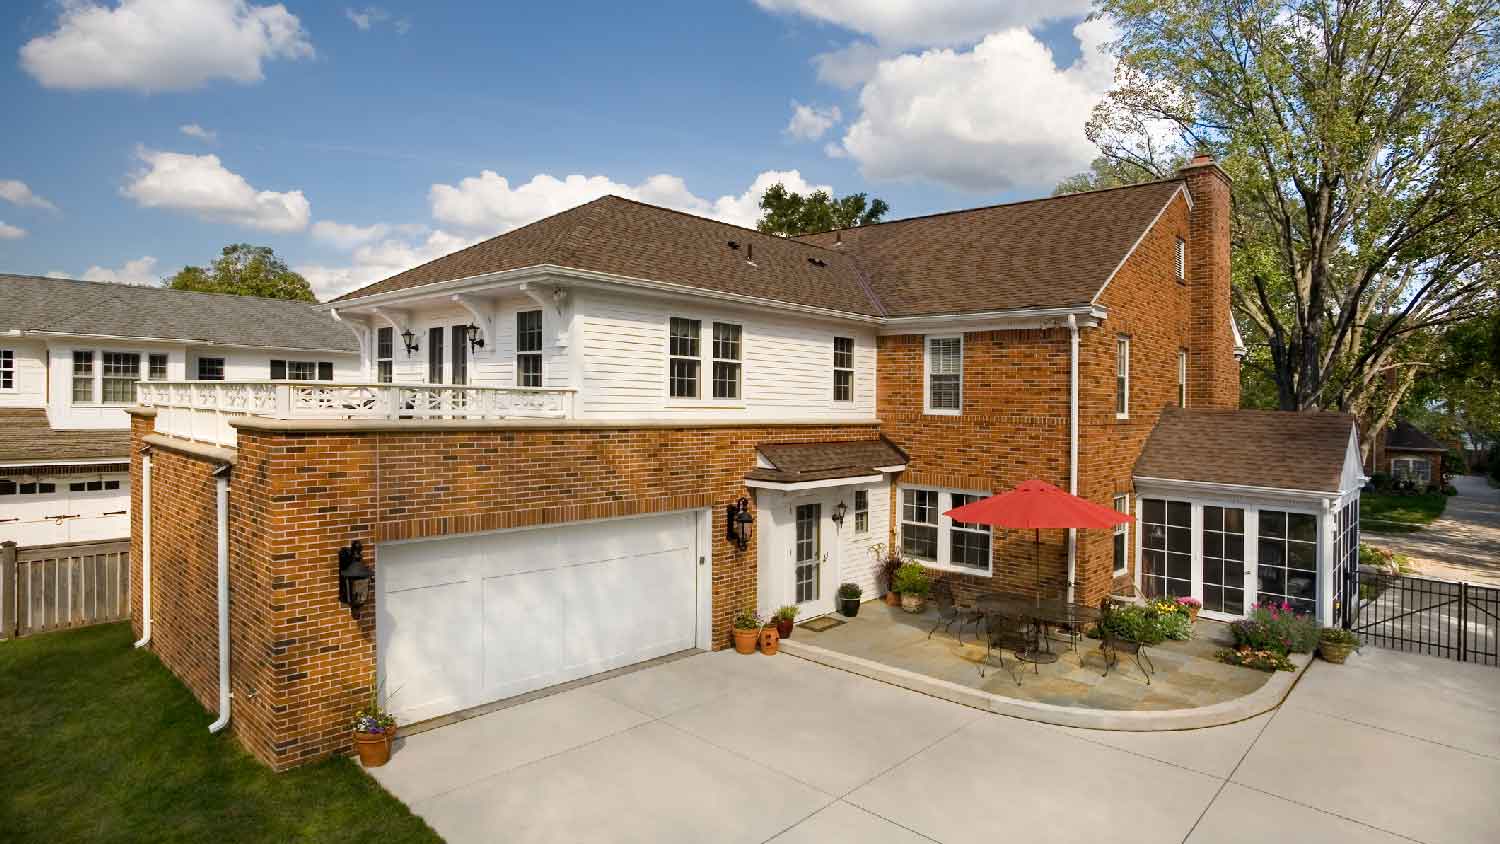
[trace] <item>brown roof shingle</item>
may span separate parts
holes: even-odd
[[[603,197],[411,269],[343,296],[346,300],[484,274],[547,264],[678,284],[708,290],[872,316],[901,316],[1082,305],[1092,300],[1184,182],[1172,180],[939,214],[790,239],[613,196]]]
[[[877,468],[906,465],[908,456],[885,437],[874,440],[757,445],[757,450],[774,468],[757,468],[746,474],[747,479],[788,483],[874,475]]]
[[[130,431],[125,429],[94,430],[54,430],[49,425],[45,410],[29,408],[0,408],[0,463],[35,463],[95,459],[118,460],[128,458],[130,451]]]
[[[1386,450],[1425,451],[1447,451],[1444,446],[1426,433],[1409,422],[1404,420],[1400,420],[1385,432],[1384,446]]]
[[[1155,478],[1317,492],[1339,493],[1348,445],[1355,423],[1353,415],[1338,413],[1166,408],[1153,429],[1135,465],[1134,473],[1137,478]]]

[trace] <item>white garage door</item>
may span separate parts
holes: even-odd
[[[698,582],[695,513],[682,513],[380,546],[377,560],[379,665],[389,708],[403,723],[425,719],[696,646],[698,624]]]

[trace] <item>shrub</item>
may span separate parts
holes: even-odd
[[[1216,656],[1220,661],[1233,665],[1238,665],[1269,672],[1278,670],[1295,671],[1295,666],[1284,653],[1272,650],[1258,650],[1247,647],[1240,647],[1234,650],[1223,649],[1217,652]]]
[[[1320,633],[1320,642],[1348,645],[1355,647],[1359,647],[1361,643],[1359,638],[1351,631],[1335,627],[1324,627]]]
[[[1452,497],[1458,495],[1458,490],[1452,483],[1445,483],[1442,488],[1443,495]]]
[[[777,621],[793,621],[801,609],[794,605],[785,605],[778,608],[773,614],[772,618]]]
[[[1388,490],[1392,487],[1392,478],[1388,473],[1380,472],[1375,472],[1370,477],[1370,483],[1377,492],[1384,492]]]
[[[896,570],[893,582],[893,591],[903,595],[926,596],[931,588],[931,579],[923,567],[915,563],[908,562],[903,564]]]
[[[1315,620],[1309,615],[1293,612],[1287,603],[1278,604],[1256,604],[1247,618],[1234,622],[1231,626],[1237,649],[1267,650],[1285,654],[1290,652],[1310,653],[1317,644],[1320,629]]]
[[[738,630],[758,630],[763,626],[763,622],[759,615],[748,609],[740,611],[735,617],[733,624],[734,628]]]
[[[1102,624],[1112,635],[1120,639],[1147,645],[1158,644],[1167,637],[1161,621],[1161,615],[1147,606],[1128,605],[1111,611]]]
[[[862,587],[855,583],[851,582],[846,582],[840,585],[838,592],[838,598],[845,599],[856,600],[862,597]]]

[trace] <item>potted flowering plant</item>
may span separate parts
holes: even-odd
[[[734,646],[737,652],[743,654],[750,654],[755,653],[760,633],[763,623],[760,617],[752,610],[746,609],[740,611],[735,617],[733,623],[733,634]]]
[[[857,583],[847,582],[841,585],[838,592],[839,613],[850,618],[857,616],[861,605],[862,589]]]
[[[923,567],[915,563],[905,563],[898,568],[895,574],[893,589],[901,595],[901,608],[908,613],[920,613],[924,607],[925,599],[931,588],[931,579]]]
[[[890,606],[898,606],[900,602],[900,594],[896,586],[896,573],[906,561],[902,557],[898,552],[882,543],[871,547],[870,552],[875,559],[879,568],[879,574],[877,587],[883,586],[882,592],[885,603]]]
[[[784,605],[776,610],[772,615],[779,638],[786,639],[791,637],[795,618],[801,609],[795,605]]]
[[[1320,656],[1326,661],[1336,664],[1343,664],[1351,652],[1360,646],[1360,640],[1353,632],[1341,628],[1329,627],[1322,629],[1317,649]]]
[[[1176,599],[1176,603],[1179,607],[1184,608],[1188,616],[1190,623],[1196,622],[1203,603],[1196,598],[1183,596]]]
[[[389,761],[392,742],[398,729],[394,717],[379,704],[379,686],[372,687],[370,700],[356,714],[352,723],[354,746],[364,767],[380,767]]]

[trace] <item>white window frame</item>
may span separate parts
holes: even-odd
[[[701,402],[705,393],[703,389],[705,379],[703,327],[706,321],[710,326],[710,332],[712,323],[699,317],[668,315],[666,327],[667,367],[665,373],[665,393],[670,402]],[[692,395],[675,395],[672,389],[672,363],[677,360],[696,362],[695,388]],[[673,339],[672,328],[672,320],[681,320],[688,323],[695,323],[697,327],[696,335],[693,339],[696,344],[696,354],[681,355],[673,354],[672,343]]]
[[[394,328],[390,326],[382,326],[377,328],[375,335],[375,378],[378,383],[392,383],[394,379],[394,350],[396,338]]]
[[[1114,400],[1115,404],[1115,419],[1124,420],[1129,418],[1131,386],[1130,382],[1131,368],[1131,338],[1127,335],[1118,335],[1116,339],[1116,367]]]
[[[13,349],[0,349],[0,391],[7,392],[17,391],[16,380],[15,354]]]
[[[869,492],[865,489],[858,489],[853,492],[854,502],[854,533],[859,534],[867,533],[869,529]]]
[[[988,529],[990,550],[986,568],[982,569],[952,563],[952,530],[966,530],[976,533],[985,532],[966,528],[955,528],[953,520],[942,514],[953,508],[953,495],[962,495],[983,498],[990,495],[990,491],[957,489],[916,484],[897,486],[896,512],[898,528],[897,547],[904,556],[905,502],[907,490],[937,493],[937,558],[933,560],[916,558],[925,567],[945,571],[984,577],[993,577],[995,545],[993,528]]]
[[[96,392],[96,403],[107,406],[116,407],[129,406],[135,403],[135,385],[144,380],[142,373],[148,359],[146,355],[136,351],[106,350],[98,350],[96,373],[98,384]],[[116,374],[108,375],[109,359],[112,356],[135,357],[135,376],[132,380],[127,376]],[[128,381],[130,385],[131,399],[123,401],[106,398],[105,385],[106,381]]]
[[[1186,266],[1187,262],[1186,257],[1186,241],[1181,237],[1177,237],[1175,243],[1174,262],[1175,278],[1180,282],[1186,282]]]
[[[516,333],[515,340],[514,381],[516,386],[540,388],[545,384],[545,360],[544,356],[545,338],[545,313],[543,309],[517,310],[515,320]],[[535,333],[536,349],[521,349],[522,325],[523,319],[529,319],[531,314],[535,314],[537,329]],[[523,363],[535,359],[536,385],[523,384]],[[529,330],[524,333],[530,334]]]
[[[833,401],[839,404],[851,404],[854,400],[855,378],[855,340],[851,337],[834,336],[833,341]],[[847,398],[839,398],[839,377],[847,373],[848,382],[848,393]],[[848,343],[848,366],[839,366],[840,351],[839,347],[841,342]]]
[[[89,349],[73,349],[70,358],[70,404],[79,405],[95,405],[99,403],[98,398],[99,394],[98,383],[99,360],[96,351]],[[78,368],[80,361],[80,356],[84,356],[87,363],[87,372],[81,375],[87,378],[88,388],[88,398],[79,398],[77,388],[80,383],[80,375]]]
[[[1391,474],[1394,479],[1408,479],[1425,485],[1432,484],[1431,471],[1432,463],[1429,458],[1423,457],[1404,456],[1391,458]],[[1398,467],[1403,463],[1409,465],[1405,473]],[[1424,470],[1419,475],[1414,469],[1419,466]]]
[[[1179,407],[1185,409],[1188,405],[1188,386],[1187,382],[1188,370],[1188,350],[1179,348],[1178,357],[1178,393]]]
[[[744,343],[745,333],[743,324],[720,321],[712,321],[708,343],[709,361],[707,371],[710,389],[709,394],[714,401],[743,401],[744,359]],[[732,367],[734,372],[734,395],[719,395],[717,371],[721,364]],[[718,336],[721,327],[734,330],[735,339],[722,342],[733,343],[736,357],[721,357],[717,354],[720,343]]]
[[[923,379],[924,413],[928,415],[961,415],[963,406],[964,368],[964,338],[962,334],[956,335],[928,335],[924,337]],[[954,375],[958,376],[958,406],[954,408],[935,408],[932,404],[932,379],[934,375]],[[936,342],[958,340],[957,372],[934,373],[933,368],[934,362],[933,347]]]
[[[146,354],[145,371],[145,380],[151,381],[170,380],[170,359],[168,354],[156,352]],[[159,359],[161,366],[161,378],[156,377],[154,370],[155,364]]]
[[[201,356],[196,358],[194,370],[195,380],[218,381],[224,381],[227,375],[227,362],[226,358],[219,356]],[[202,376],[204,363],[208,361],[217,361],[219,368],[219,376],[216,378],[203,378]]]
[[[1130,522],[1123,522],[1114,526],[1113,537],[1123,536],[1124,550],[1120,567],[1113,568],[1113,576],[1119,576],[1125,574],[1129,570],[1132,548],[1129,528]],[[1128,516],[1131,512],[1130,505],[1130,497],[1128,493],[1114,495],[1112,501],[1115,510]]]

